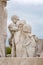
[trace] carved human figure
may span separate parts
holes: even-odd
[[[22,57],[22,49],[23,51],[22,46],[24,39],[24,37],[22,33],[23,31],[23,26],[27,23],[23,20],[21,20],[17,22],[18,30],[18,32],[16,32],[15,37],[16,50],[16,57]]]
[[[19,19],[19,17],[15,15],[14,14],[11,18],[11,19],[13,23],[11,23],[8,27],[11,34],[10,41],[10,45],[12,48],[11,55],[12,57],[16,57],[16,50],[15,39],[14,38],[15,34],[18,30],[18,28],[16,24]]]
[[[0,41],[1,49],[1,53],[2,55],[0,56],[5,57],[5,46],[7,33],[6,34],[7,28],[7,15],[5,7],[6,7],[7,1],[8,0],[0,0]],[[1,40],[2,40],[2,41],[1,42]],[[3,47],[3,48],[2,49],[2,47]]]
[[[34,38],[32,36],[31,32],[32,30],[30,25],[27,24],[23,26],[23,30],[25,35],[25,39],[23,44],[23,48],[25,48],[24,52],[26,50],[27,57],[34,57],[35,56],[35,52],[36,44]],[[23,56],[25,55],[24,53]]]
[[[15,34],[18,30],[18,28],[14,26],[14,28],[13,26],[10,30],[12,31],[10,41],[11,39],[12,49],[11,56],[14,57],[16,57],[16,50],[15,39],[14,38]]]
[[[38,49],[38,37],[36,35],[32,35],[36,43],[36,48],[35,55],[36,57],[40,55],[38,53],[37,55]]]

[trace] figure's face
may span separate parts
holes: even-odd
[[[14,24],[18,23],[16,22],[20,20],[18,19],[14,19],[12,20]]]
[[[23,28],[23,25],[21,23],[18,27],[20,31],[21,30],[22,32]]]
[[[13,19],[13,23],[16,23],[18,21],[15,19]]]

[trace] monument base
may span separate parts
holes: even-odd
[[[16,57],[18,58],[12,57],[13,58],[9,57],[5,58],[6,57],[2,57],[1,59],[0,57],[0,65],[43,65],[43,58],[21,58],[19,57],[20,58]]]

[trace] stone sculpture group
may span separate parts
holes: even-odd
[[[25,22],[27,21],[23,20],[20,20],[18,16],[14,15],[11,17],[12,22],[13,23],[9,24],[8,28],[10,32],[11,36],[9,40],[9,42],[11,49],[11,57],[33,57],[40,56],[39,52],[40,54],[42,51],[41,58],[43,56],[42,47],[43,46],[41,42],[40,43],[40,39],[38,43],[38,38],[36,36],[32,35],[32,29],[30,25]],[[7,2],[7,0],[0,0],[0,57],[5,57],[6,55],[5,51],[6,45],[7,29],[7,16],[6,7],[5,9]],[[39,43],[41,44],[38,44]]]
[[[10,45],[12,45],[12,49],[11,56],[14,57],[34,57],[35,55],[36,43],[33,37],[31,31],[32,33],[32,29],[30,25],[29,24],[25,24],[27,23],[23,20],[20,20],[18,16],[15,15],[11,17],[11,19],[13,23],[11,23],[8,27],[11,34],[11,36],[9,40],[10,40]]]

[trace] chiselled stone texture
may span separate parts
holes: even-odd
[[[39,39],[38,42],[38,53],[41,53],[43,50],[43,40],[41,39]]]
[[[18,16],[15,15],[11,17],[12,22],[8,27],[11,34],[10,41],[11,39],[12,45],[12,52],[11,53],[12,57],[16,57],[14,56],[19,57],[34,57],[35,55],[36,42],[35,41],[32,35],[32,29],[30,25],[25,22],[27,21],[21,20],[20,20]]]
[[[17,58],[11,57],[13,58],[8,57],[10,58],[0,58],[0,65],[43,65],[43,58],[19,58],[21,57]]]
[[[37,36],[32,34],[32,27],[28,24],[27,24],[25,20],[20,20],[18,16],[14,15],[11,17],[12,22],[8,27],[11,34],[11,36],[9,40],[10,43],[9,43],[12,49],[11,55],[13,56],[11,57],[15,57],[16,54],[16,57],[38,57],[36,56],[40,57],[40,55],[43,51],[43,40],[39,39]],[[15,45],[14,46],[14,44],[15,44]]]
[[[1,57],[5,57],[5,47],[6,43],[5,45],[6,41],[7,31],[7,18],[6,7],[5,9],[7,1],[8,0],[0,0],[0,55]]]
[[[38,49],[37,50],[37,54],[43,56],[43,39],[38,39],[37,45]]]

